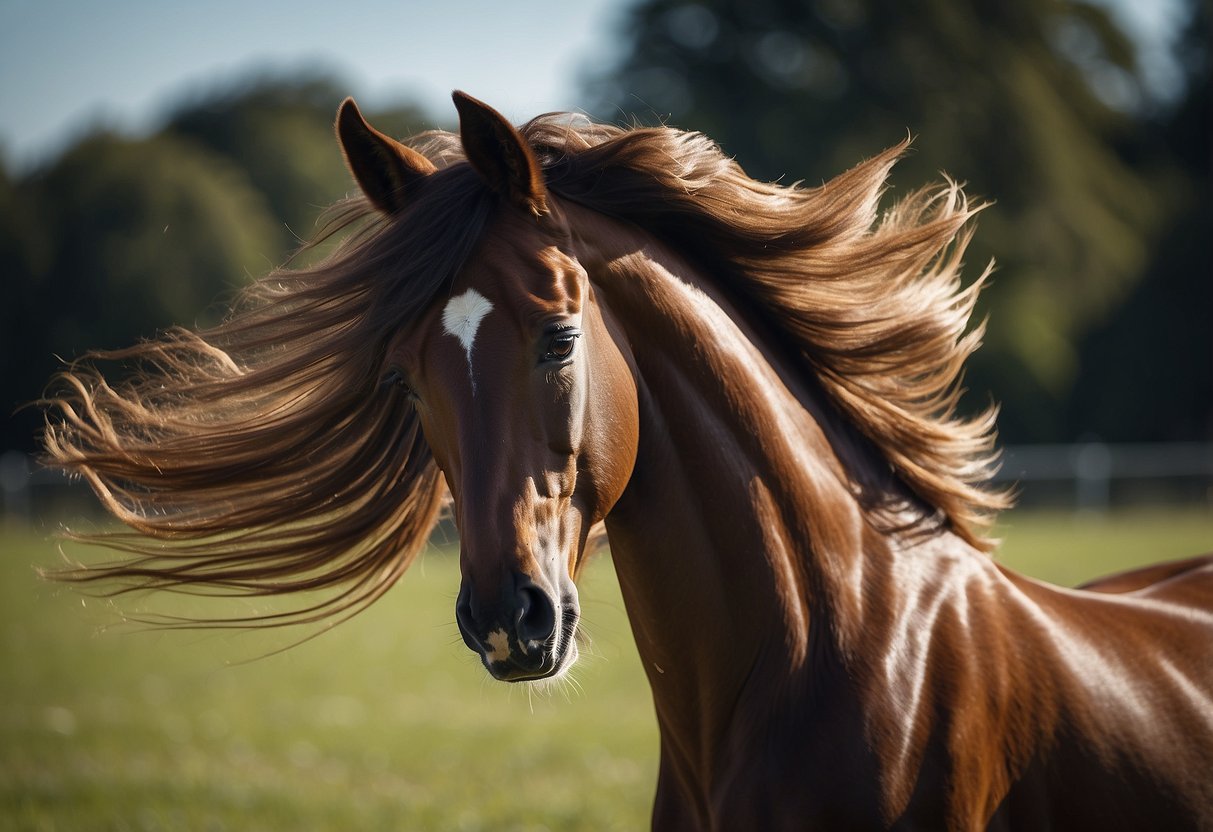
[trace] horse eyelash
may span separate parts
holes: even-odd
[[[380,381],[379,386],[380,391],[387,390],[393,387],[397,387],[401,388],[411,397],[415,395],[412,389],[406,382],[403,374],[400,370],[393,368],[388,371]]]

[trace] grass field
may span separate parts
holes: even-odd
[[[594,646],[576,674],[582,690],[532,699],[524,689],[492,683],[460,639],[451,619],[459,572],[454,559],[439,552],[428,554],[384,600],[355,620],[285,653],[259,658],[302,633],[147,632],[112,626],[120,617],[110,605],[37,580],[30,567],[55,563],[55,547],[45,536],[11,529],[0,539],[0,830],[632,830],[646,828],[655,779],[657,740],[651,706],[608,558],[593,563],[582,586],[583,611]],[[1137,563],[1213,550],[1213,516],[1206,511],[1131,514],[1103,519],[1024,513],[1010,514],[1001,528],[1003,561],[1039,577],[1070,584]]]

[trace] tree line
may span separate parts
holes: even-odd
[[[1135,45],[1099,7],[1052,0],[901,3],[896,0],[644,0],[633,9],[624,30],[624,55],[612,72],[584,80],[586,104],[595,116],[610,121],[658,121],[708,133],[756,179],[819,182],[912,133],[914,148],[894,173],[888,200],[947,174],[965,183],[969,194],[988,201],[967,259],[974,278],[991,258],[998,268],[980,309],[989,319],[987,342],[971,364],[966,385],[976,408],[992,398],[1002,403],[1001,432],[1005,442],[1068,441],[1094,435],[1108,441],[1203,439],[1213,434],[1213,297],[1208,8],[1194,1],[1174,58],[1182,76],[1166,101],[1149,93]],[[92,348],[117,348],[173,324],[206,324],[241,284],[282,262],[313,232],[320,211],[352,188],[332,138],[332,113],[349,90],[337,78],[262,78],[181,104],[153,135],[137,138],[100,132],[84,137],[44,167],[16,177],[0,169],[0,252],[6,298],[0,312],[5,408],[36,398],[58,363]],[[404,137],[437,121],[408,103],[369,115],[385,131]],[[0,446],[33,450],[39,415],[26,409],[4,423]]]

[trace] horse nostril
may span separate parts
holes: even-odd
[[[484,646],[476,635],[477,630],[475,614],[473,607],[472,595],[465,584],[459,594],[456,605],[456,621],[461,635],[466,645],[474,651],[483,652]]]
[[[548,595],[536,587],[525,587],[517,591],[517,615],[516,632],[520,642],[546,642],[552,635],[555,628],[556,614],[554,606]]]

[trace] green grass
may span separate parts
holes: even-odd
[[[1213,551],[1213,511],[1197,509],[1179,511],[1141,510],[1109,515],[1029,511],[1011,512],[1004,516],[994,534],[1004,541],[995,558],[1016,570],[1060,585],[1073,586],[1095,577],[1114,573],[1148,563],[1183,558]]]
[[[459,570],[454,557],[428,554],[385,599],[345,625],[278,655],[257,658],[300,637],[300,632],[254,633],[145,632],[103,627],[118,620],[111,606],[35,579],[29,566],[55,562],[54,546],[34,536],[10,534],[3,536],[0,714],[0,829],[283,829],[632,830],[646,826],[655,777],[657,742],[650,701],[608,561],[591,566],[583,590],[583,608],[594,642],[576,677],[587,691],[529,698],[527,688],[493,683],[460,639],[452,619]],[[180,600],[195,612],[199,602]]]
[[[359,829],[628,830],[646,828],[655,780],[657,739],[647,686],[639,666],[609,560],[600,557],[582,584],[583,611],[593,640],[592,654],[577,671],[582,690],[531,700],[525,689],[491,682],[461,641],[451,620],[459,573],[454,558],[436,552],[426,556],[386,598],[355,620],[290,651],[257,659],[300,633],[147,632],[109,626],[120,620],[114,607],[36,579],[30,567],[55,563],[55,545],[41,536],[9,530],[0,540],[0,830],[342,830]],[[1001,560],[1038,576],[1068,584],[1141,562],[1213,550],[1213,516],[1195,511],[1095,519],[1043,514],[1012,514],[1003,525]]]

